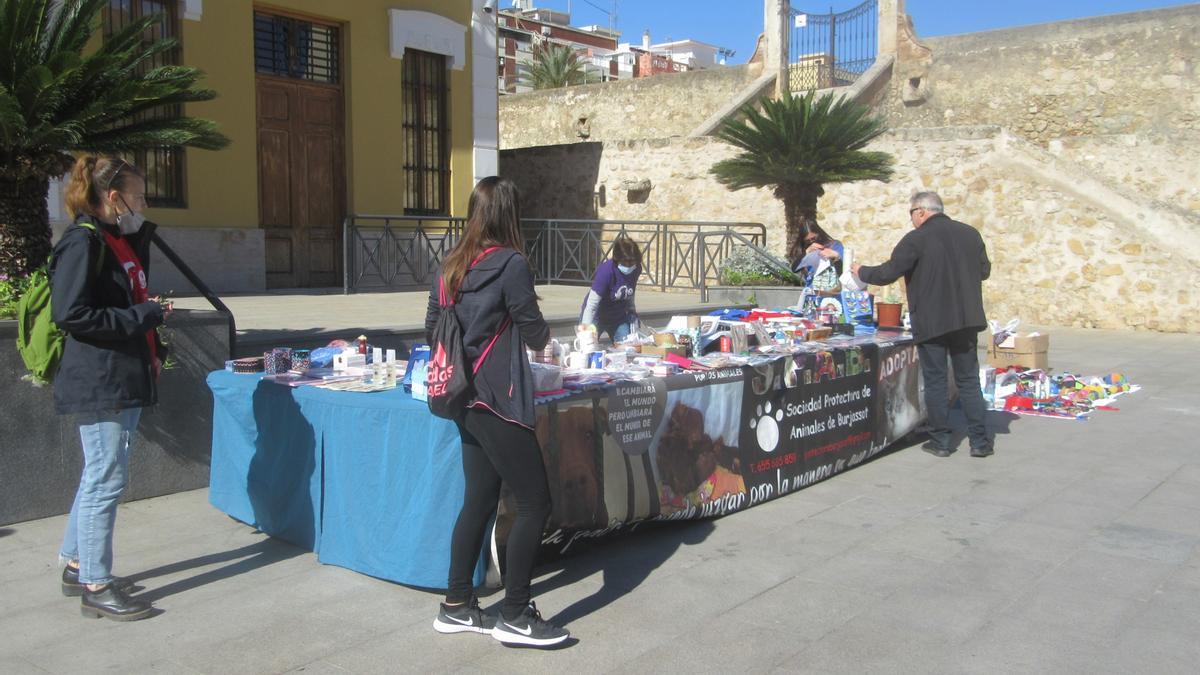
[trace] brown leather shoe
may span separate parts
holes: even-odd
[[[148,602],[129,598],[111,583],[96,591],[92,591],[84,587],[81,600],[81,615],[90,618],[107,618],[118,621],[132,621],[144,618],[149,615],[153,608]]]

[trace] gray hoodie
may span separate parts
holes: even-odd
[[[477,397],[467,405],[487,409],[503,419],[530,428],[535,424],[533,376],[525,353],[525,347],[540,351],[549,340],[549,328],[538,306],[531,270],[525,258],[514,249],[500,248],[485,256],[466,272],[455,308],[462,330],[465,360],[475,368],[474,383]],[[441,312],[438,290],[442,270],[439,266],[429,296],[425,326],[427,343]]]

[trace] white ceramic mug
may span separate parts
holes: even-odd
[[[565,365],[567,369],[576,370],[581,370],[585,368],[587,361],[587,353],[576,351],[566,356]]]
[[[573,343],[574,351],[585,353],[595,351],[597,346],[597,339],[596,334],[589,332],[579,332]]]

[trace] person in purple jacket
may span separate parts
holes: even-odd
[[[607,332],[615,344],[636,331],[638,319],[635,304],[635,291],[641,271],[642,255],[637,243],[622,233],[615,241],[612,250],[612,258],[601,263],[596,270],[593,282],[582,306],[580,324],[596,326],[596,335]]]

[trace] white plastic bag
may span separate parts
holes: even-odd
[[[999,347],[1004,347],[1011,348],[1014,346],[1012,338],[1016,333],[1020,323],[1019,318],[1013,318],[1002,328],[996,320],[988,320],[992,338],[993,344]]]
[[[839,279],[843,290],[852,291],[862,291],[867,289],[867,285],[852,272],[853,258],[853,253],[851,248],[844,248],[842,257],[843,265],[843,273]]]

